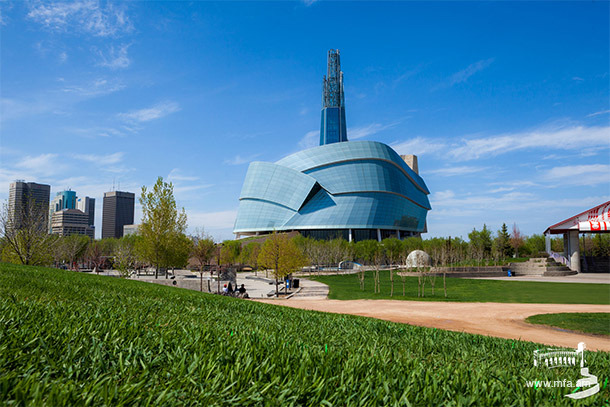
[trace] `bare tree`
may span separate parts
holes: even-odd
[[[45,259],[49,252],[49,248],[55,239],[48,232],[47,216],[46,208],[31,197],[27,197],[24,203],[15,208],[9,208],[8,204],[4,202],[0,215],[0,231],[4,237],[8,246],[9,246],[21,263],[27,265],[44,263]]]
[[[79,260],[83,257],[86,251],[90,240],[88,236],[77,234],[62,237],[62,244],[66,258],[69,262],[71,269],[78,271],[78,264]]]
[[[523,245],[524,239],[524,238],[516,224],[517,223],[514,223],[511,236],[510,239],[511,246],[513,247],[515,253],[515,257],[518,257],[518,252],[519,248]]]

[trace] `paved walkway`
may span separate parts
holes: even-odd
[[[288,300],[259,300],[267,303],[303,309],[370,317],[397,322],[461,332],[465,332],[503,338],[529,341],[562,347],[575,348],[579,342],[585,342],[588,349],[610,351],[610,338],[597,335],[575,333],[559,329],[525,323],[524,319],[535,314],[566,312],[610,312],[610,305],[554,304],[475,303],[386,300],[352,300],[348,301],[332,300],[317,300],[293,298]]]

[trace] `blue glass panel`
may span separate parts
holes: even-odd
[[[315,179],[302,173],[289,168],[270,163],[262,162],[254,162],[250,164],[241,192],[240,199],[249,198],[270,201],[287,207],[294,210],[298,210],[315,184]]]

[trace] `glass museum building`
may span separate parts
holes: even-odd
[[[339,50],[331,50],[328,54],[328,74],[323,83],[323,104],[319,146],[292,154],[274,163],[264,162],[251,162],[240,195],[240,201],[234,231],[238,238],[271,233],[275,231],[299,231],[302,235],[320,239],[343,238],[349,241],[358,241],[368,239],[380,240],[389,237],[405,238],[426,232],[426,216],[431,207],[428,199],[429,191],[424,181],[418,174],[417,156],[400,156],[390,147],[382,143],[371,141],[347,141],[343,87],[343,74],[340,70]]]

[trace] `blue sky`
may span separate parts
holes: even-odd
[[[97,235],[101,230],[102,193],[115,187],[139,194],[142,185],[152,185],[159,175],[173,182],[178,203],[186,209],[191,229],[203,227],[218,240],[231,238],[241,185],[251,160],[273,161],[318,143],[322,77],[326,71],[326,50],[339,48],[345,81],[348,138],[380,141],[391,145],[401,154],[418,154],[421,173],[431,191],[427,236],[466,236],[473,227],[480,229],[484,223],[496,231],[502,223],[517,224],[525,234],[542,233],[547,226],[610,199],[610,111],[609,2],[326,2],[99,2],[90,0],[70,2],[0,2],[1,58],[0,199],[7,200],[9,183],[16,179],[52,184],[52,194],[67,188],[97,199]]]

